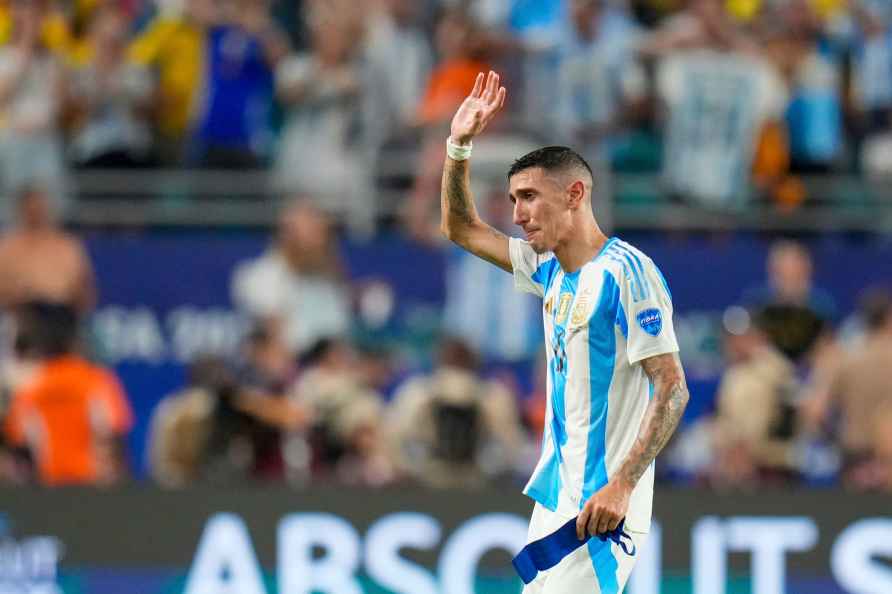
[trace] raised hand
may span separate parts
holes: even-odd
[[[471,94],[466,98],[457,111],[451,123],[451,137],[454,144],[467,145],[473,137],[481,133],[489,122],[500,110],[504,104],[506,96],[506,88],[499,86],[499,75],[491,70],[486,77],[484,85],[484,73],[479,73],[477,77]]]

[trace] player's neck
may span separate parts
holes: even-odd
[[[589,220],[577,230],[570,233],[568,239],[555,248],[554,253],[564,273],[574,273],[598,255],[608,240],[607,236],[602,232],[594,220]]]

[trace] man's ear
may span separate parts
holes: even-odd
[[[582,204],[585,194],[585,185],[581,180],[576,179],[567,187],[568,205],[571,209],[576,209]]]

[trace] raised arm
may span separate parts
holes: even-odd
[[[609,483],[590,498],[577,518],[577,534],[581,540],[585,533],[596,534],[615,529],[626,514],[632,491],[648,467],[665,445],[677,427],[689,399],[684,373],[677,353],[668,353],[644,359],[641,363],[653,386],[653,397],[648,405],[635,442],[622,464]]]
[[[449,142],[458,149],[447,150],[441,189],[441,230],[447,238],[472,253],[510,272],[513,270],[510,259],[508,239],[505,235],[481,220],[477,212],[470,189],[469,158],[460,159],[462,150],[471,146],[472,139],[480,133],[504,104],[507,89],[499,86],[499,76],[491,71],[484,82],[484,73],[478,74],[473,90],[461,105],[453,118]]]

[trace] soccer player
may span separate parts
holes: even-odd
[[[675,430],[689,397],[672,324],[672,303],[668,286],[652,259],[621,239],[605,237],[596,222],[590,203],[594,180],[588,164],[568,147],[545,147],[515,160],[508,173],[510,199],[514,205],[514,222],[524,230],[526,239],[508,238],[479,219],[469,188],[469,160],[473,138],[481,133],[505,102],[506,92],[496,73],[479,74],[472,92],[458,109],[451,124],[441,191],[442,232],[454,243],[513,274],[517,288],[542,297],[547,357],[547,407],[541,457],[524,492],[535,501],[528,536],[530,542],[544,538],[575,519],[576,537],[581,541],[595,535],[550,568],[539,572],[525,588],[524,594],[621,593],[651,522],[654,470],[653,461]],[[603,538],[621,527],[624,540]]]

